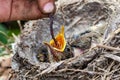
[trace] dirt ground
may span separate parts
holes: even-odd
[[[11,68],[12,66],[12,71],[9,75],[9,79],[7,80],[120,80],[120,63],[119,65],[120,59],[120,4],[119,6],[120,2],[119,0],[65,0],[59,0],[56,2],[57,8],[57,10],[54,16],[54,20],[53,27],[55,35],[59,32],[60,28],[60,26],[64,25],[65,31],[65,38],[67,42],[65,50],[61,53],[65,56],[65,58],[58,61],[51,60],[51,55],[50,57],[49,53],[57,53],[53,48],[47,49],[50,48],[43,43],[45,42],[49,42],[51,39],[49,27],[50,27],[50,19],[48,18],[37,20],[30,21],[25,24],[21,34],[20,36],[16,38],[16,42],[12,45],[13,49],[14,56],[12,57]]]

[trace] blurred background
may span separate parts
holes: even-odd
[[[0,57],[6,55],[8,55],[12,53],[11,50],[11,45],[14,41],[14,39],[13,34],[17,36],[18,35],[20,34],[20,27],[18,23],[20,21],[12,21],[14,22],[10,22],[0,23]]]
[[[19,22],[21,21],[14,21],[10,22],[0,23],[0,80],[7,80],[8,79],[10,75],[8,74],[12,72],[11,68],[10,64],[11,66],[11,60],[12,54],[13,56],[11,44],[14,43],[15,39],[14,39],[13,35],[18,36],[19,35],[21,30],[23,27],[22,27],[24,23],[24,21]]]

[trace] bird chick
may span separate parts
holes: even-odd
[[[52,38],[51,42],[50,40],[50,43],[44,42],[44,43],[48,48],[49,60],[52,61],[59,61],[64,58],[65,58],[64,54],[63,53],[66,46],[66,42],[64,34],[64,26],[62,26],[59,32],[56,36],[55,39],[57,41],[57,45]]]
[[[88,49],[91,47],[92,38],[90,36],[89,38],[89,34],[88,36],[86,32],[85,34],[87,35],[80,36],[82,35],[77,35],[73,36],[73,39],[75,40],[71,41],[70,45],[73,49],[73,52],[74,56],[78,56],[82,54]]]
[[[36,52],[40,52],[37,54],[37,59],[41,62],[49,62],[48,56],[48,52],[47,49],[45,45],[41,45],[39,50]]]

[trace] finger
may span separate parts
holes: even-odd
[[[11,20],[23,20],[36,19],[41,18],[46,16],[48,16],[41,13],[37,4],[37,1],[36,0],[30,1],[32,0],[14,0],[14,1],[12,5],[12,9]]]
[[[9,17],[10,11],[10,4],[11,0],[0,0],[0,22],[6,21]]]
[[[54,1],[55,2],[54,0],[38,0],[39,7],[41,11],[45,14],[46,13],[54,13],[55,11],[55,7],[56,9],[55,5]]]
[[[45,13],[50,13],[55,11],[55,7],[54,0],[37,0],[39,1],[35,0],[3,0],[5,1],[1,0],[0,1],[1,6],[0,9],[0,17],[1,15],[0,22],[2,22],[16,20],[26,20],[33,19],[37,19],[45,17],[49,16],[46,14],[42,14]],[[5,3],[5,5],[1,5],[4,3]],[[39,7],[38,5],[39,3]],[[47,8],[46,6],[47,4]],[[7,3],[9,4],[6,4]]]

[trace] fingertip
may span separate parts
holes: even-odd
[[[47,13],[54,13],[55,9],[55,5],[54,0],[38,0],[39,7],[41,11],[42,12],[46,14]]]
[[[50,3],[46,3],[43,8],[43,11],[46,13],[50,13],[54,11],[54,7],[53,3],[49,2]]]

